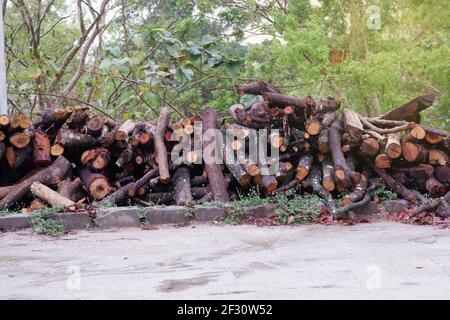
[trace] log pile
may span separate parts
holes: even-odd
[[[450,184],[450,136],[448,132],[419,124],[419,112],[432,103],[429,97],[406,104],[380,117],[368,118],[348,108],[341,108],[340,102],[332,97],[318,99],[285,95],[272,85],[260,81],[236,86],[237,95],[254,97],[250,105],[238,104],[229,107],[232,123],[219,123],[216,111],[206,106],[202,115],[195,115],[189,118],[171,119],[171,108],[161,109],[159,119],[146,121],[129,120],[118,122],[106,116],[95,115],[89,108],[78,106],[43,110],[36,113],[32,120],[24,114],[12,116],[0,115],[0,209],[22,206],[48,205],[69,207],[81,202],[97,205],[137,203],[141,205],[162,204],[190,205],[215,199],[224,202],[234,199],[256,187],[262,196],[289,195],[295,193],[312,192],[322,197],[330,212],[338,216],[343,215],[370,200],[369,192],[381,184],[417,206],[416,211],[440,208],[440,212],[450,215],[448,203]],[[252,129],[267,129],[266,141],[258,141],[260,148],[277,150],[279,157],[264,161],[252,147],[251,141],[259,139]],[[182,152],[188,162],[178,163],[170,157],[182,142],[185,147]],[[218,135],[208,136],[209,129],[220,129],[224,137],[231,133],[231,144],[225,146]],[[194,137],[198,123],[203,142],[196,146]],[[224,163],[207,162],[205,155],[209,158],[219,157]],[[342,195],[343,208],[336,205],[336,197]],[[434,200],[428,203],[422,194],[429,194]],[[218,148],[211,153],[211,143]],[[276,172],[269,170],[276,162]]]

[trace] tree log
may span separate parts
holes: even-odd
[[[449,155],[444,152],[440,150],[435,149],[431,149],[429,150],[428,159],[428,163],[433,165],[437,165],[444,166],[448,164],[450,164],[449,159]]]
[[[33,142],[33,164],[37,167],[45,167],[51,164],[50,145],[50,141],[48,136],[45,132],[37,131],[34,137]]]
[[[57,184],[57,192],[61,195],[75,202],[79,201],[83,196],[81,190],[82,186],[82,182],[80,178],[76,177],[73,181],[69,178],[61,181]]]
[[[306,187],[311,187],[315,193],[316,193],[323,198],[327,206],[332,214],[335,214],[336,212],[335,202],[334,201],[331,194],[326,190],[323,187],[321,183],[322,177],[322,171],[320,167],[313,167],[309,176],[306,180],[304,180],[302,184]]]
[[[379,153],[380,148],[380,144],[377,139],[370,137],[365,139],[361,142],[360,149],[361,153],[365,156],[374,156]]]
[[[355,140],[360,138],[364,131],[363,126],[363,125],[360,120],[359,114],[351,109],[345,108],[343,110],[343,118],[345,130]]]
[[[376,173],[377,175],[381,177],[389,188],[403,198],[411,202],[416,202],[417,200],[417,195],[413,192],[405,187],[404,185],[397,181],[388,173],[383,169],[376,168],[375,166],[368,161],[369,164]]]
[[[148,185],[151,179],[156,178],[154,177],[158,176],[159,171],[160,171],[158,167],[157,167],[150,170],[139,179],[135,182],[129,184],[128,183],[129,187],[127,191],[128,196],[133,197],[136,193],[138,189],[145,185]]]
[[[331,160],[327,155],[321,163],[322,167],[322,171],[323,175],[322,184],[325,190],[331,192],[335,190],[335,183],[333,173],[334,168],[333,168]]]
[[[67,207],[75,205],[75,202],[63,196],[57,192],[51,189],[45,185],[35,180],[31,185],[30,189],[33,194],[39,198],[46,201],[49,204],[54,207]]]
[[[261,95],[262,94],[266,92],[280,93],[280,92],[277,88],[262,81],[257,81],[255,82],[248,83],[246,84],[236,85],[236,89],[237,93],[241,96],[245,94]]]
[[[405,161],[412,163],[421,163],[428,162],[428,151],[423,145],[409,141],[403,141],[402,146],[402,155]]]
[[[380,169],[387,169],[391,167],[392,160],[387,153],[379,153],[375,159],[375,166]]]
[[[60,156],[53,163],[53,164],[40,171],[34,175],[24,180],[20,184],[16,185],[14,189],[0,201],[0,210],[6,209],[10,207],[19,201],[29,192],[31,184],[36,181],[38,181],[46,185],[52,185],[57,183],[65,178],[71,166],[70,162],[64,157]]]
[[[78,174],[89,193],[95,200],[100,200],[106,197],[111,190],[110,184],[107,178],[103,175],[99,173],[92,172],[88,167],[82,167],[78,169]]]
[[[176,205],[182,206],[190,204],[192,202],[192,198],[190,182],[190,175],[188,167],[181,166],[176,170],[173,178],[173,182],[175,194],[175,201]]]
[[[126,140],[135,127],[136,123],[133,120],[129,119],[128,119],[118,128],[115,134],[115,139],[121,141],[122,141]]]
[[[297,180],[302,181],[307,177],[310,171],[314,159],[312,155],[308,154],[301,157],[297,166],[296,172],[295,176]]]
[[[387,140],[385,150],[386,154],[392,159],[395,159],[400,157],[402,153],[402,148],[400,142],[400,135],[397,133],[387,134]]]
[[[160,112],[160,117],[156,129],[154,141],[154,145],[156,153],[156,159],[158,164],[159,170],[159,174],[161,182],[166,184],[170,181],[170,177],[168,161],[167,156],[167,150],[164,141],[164,137],[170,118],[171,110],[167,107],[163,107]]]
[[[215,199],[223,202],[227,202],[229,198],[226,187],[224,181],[224,177],[220,165],[216,163],[207,163],[212,161],[205,161],[205,169],[207,173],[209,182],[214,198]],[[206,107],[203,114],[202,127],[202,132],[203,136],[205,136],[206,131],[210,129],[217,129],[216,125],[217,119],[217,112],[213,109],[209,107]],[[203,153],[207,148],[209,143],[213,143],[216,145],[215,152],[218,152],[217,148],[220,142],[216,141],[217,137],[215,135],[211,141],[207,141],[203,140]],[[211,154],[207,155],[211,157]]]
[[[73,130],[69,129],[60,129],[58,133],[57,139],[57,143],[61,146],[66,149],[77,150],[86,148],[90,148],[96,145],[96,140],[92,136],[85,134],[79,133]]]

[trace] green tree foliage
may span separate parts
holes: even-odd
[[[237,100],[233,91],[234,84],[256,78],[271,82],[289,94],[318,96],[331,95],[339,97],[344,104],[370,116],[383,113],[421,94],[432,93],[441,97],[426,112],[425,121],[450,129],[449,86],[449,32],[450,28],[445,0],[378,0],[374,1],[356,0],[196,0],[101,0],[97,1],[31,0],[7,0],[4,6],[5,31],[10,105],[25,111],[66,103],[74,104],[84,101],[117,117],[154,117],[162,105],[169,105],[182,115],[200,110],[207,104],[223,112]],[[71,59],[66,60],[78,42],[80,46]]]

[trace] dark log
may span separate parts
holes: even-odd
[[[295,176],[297,180],[301,181],[305,179],[308,175],[312,166],[313,161],[314,159],[312,155],[311,154],[307,154],[307,155],[302,156],[299,161],[296,171],[296,175]]]
[[[279,93],[267,92],[262,94],[264,99],[270,107],[278,107],[293,106],[302,109],[308,109],[315,106],[315,101],[310,97],[306,97],[302,98],[284,95]]]
[[[312,187],[313,191],[324,199],[326,205],[329,209],[332,214],[336,214],[336,208],[334,200],[329,192],[323,188],[322,183],[322,171],[320,167],[313,167],[308,178],[301,183],[306,187]]]
[[[345,130],[353,139],[359,139],[363,133],[364,132],[363,125],[360,120],[359,114],[351,109],[345,108],[343,110],[343,118]]]
[[[423,212],[429,211],[433,211],[440,205],[442,201],[444,201],[448,203],[450,200],[450,191],[440,198],[434,199],[417,207],[413,210],[411,212],[411,216],[413,217]],[[446,214],[448,216],[450,215],[450,211],[445,210],[447,211]]]
[[[75,202],[79,201],[82,197],[83,197],[81,187],[82,189],[82,183],[81,179],[77,177],[74,180],[68,179],[63,180],[57,183],[57,192],[61,195]]]
[[[76,107],[69,118],[65,121],[71,129],[81,132],[82,129],[85,125],[88,118],[90,114],[90,111],[88,107]]]
[[[237,93],[241,96],[245,94],[261,95],[262,94],[266,92],[281,93],[278,89],[273,86],[262,81],[257,81],[255,82],[248,83],[246,84],[236,85],[236,89]]]
[[[86,124],[87,133],[93,136],[98,136],[102,133],[104,125],[104,119],[100,116],[95,116],[88,120],[88,121]]]
[[[344,196],[342,200],[344,205],[347,205],[351,203],[357,202],[363,199],[367,191],[368,185],[368,181],[364,174],[363,176],[362,174],[361,182],[358,184],[356,184],[352,191]]]
[[[102,135],[103,136],[99,139],[100,145],[106,148],[110,147],[114,142],[116,133],[120,126],[120,124],[118,124],[107,133]]]
[[[32,157],[33,149],[31,145],[29,145],[24,148],[18,149],[17,149],[12,146],[7,147],[5,152],[5,156],[9,166],[13,171],[19,168],[30,161]]]
[[[433,95],[426,95],[420,96],[415,98],[398,108],[394,109],[380,117],[381,119],[392,120],[402,120],[410,122],[420,123],[420,116],[419,112],[420,112],[432,105],[436,97]]]
[[[394,179],[388,172],[383,169],[376,168],[370,161],[366,161],[372,168],[376,173],[379,176],[383,179],[387,186],[389,188],[394,192],[401,196],[403,198],[411,202],[416,202],[417,200],[417,196],[415,193],[408,189],[402,184]]]
[[[345,158],[341,149],[341,131],[342,129],[339,121],[334,121],[330,127],[329,134],[330,146],[330,150],[332,155],[334,167],[334,174],[336,182],[342,189],[349,189],[351,186],[351,181],[355,184],[359,183],[361,179],[361,175],[358,173],[351,170],[348,166],[346,162]]]
[[[119,168],[123,168],[127,163],[131,162],[133,155],[133,150],[131,144],[128,144],[125,149],[123,149],[121,153],[116,162],[116,164]]]
[[[82,181],[88,192],[94,199],[99,200],[103,199],[110,193],[111,189],[110,184],[108,180],[103,174],[92,172],[89,168],[85,167],[78,168],[78,174]]]
[[[188,205],[192,202],[192,198],[190,182],[190,175],[188,167],[181,166],[176,170],[173,178],[173,182],[175,194],[175,204],[181,206]]]
[[[440,150],[434,149],[430,149],[428,155],[428,163],[433,165],[437,165],[444,166],[450,163],[448,154]]]
[[[321,113],[330,113],[339,109],[340,107],[340,101],[332,97],[327,97],[325,98],[319,99],[314,101],[314,105],[313,107],[312,114],[315,115]],[[329,124],[331,124],[331,120]]]
[[[0,161],[2,160],[4,156],[6,151],[6,147],[4,143],[2,142],[0,142]]]
[[[233,176],[241,187],[246,188],[248,187],[251,181],[251,177],[245,170],[241,165],[235,158],[234,150],[226,146],[224,147],[225,165],[229,171]]]
[[[139,179],[136,182],[129,184],[129,189],[128,187],[127,194],[131,197],[133,197],[136,193],[138,189],[145,185],[148,185],[149,181],[157,176],[159,172],[159,168],[157,167],[150,170]]]
[[[46,185],[53,185],[64,179],[69,171],[71,167],[70,163],[65,157],[59,156],[53,163],[53,164],[43,169],[34,175],[24,180],[20,183],[15,186],[13,190],[0,200],[0,210],[6,209],[10,207],[19,201],[30,191],[30,187],[33,182],[38,181]]]
[[[101,201],[92,204],[98,207],[101,207],[106,205],[115,204],[122,202],[128,197],[128,192],[129,188],[133,185],[133,183],[129,183],[102,199]]]
[[[205,161],[205,169],[207,173],[209,182],[214,198],[215,199],[223,202],[227,202],[229,198],[226,187],[224,182],[224,178],[220,164],[214,163],[207,163],[212,161]],[[216,123],[217,121],[217,112],[213,109],[209,107],[206,107],[203,114],[202,129],[202,133],[204,137],[206,132],[206,131],[210,129],[217,129]],[[205,149],[208,147],[209,143],[214,143],[216,147],[214,151],[218,153],[218,148],[222,142],[216,141],[217,137],[212,137],[211,141],[203,140],[203,151],[205,154]],[[206,156],[212,157],[212,155],[210,154]]]
[[[39,167],[45,167],[51,164],[50,145],[50,141],[48,136],[45,132],[37,131],[34,137],[33,142],[33,162],[34,166]]]
[[[164,141],[164,135],[170,119],[171,111],[169,107],[163,107],[160,112],[160,117],[156,129],[154,140],[154,145],[156,153],[156,159],[158,164],[159,170],[159,174],[161,182],[166,184],[170,181],[169,164],[168,166],[167,150]]]
[[[440,166],[435,169],[435,175],[437,179],[441,182],[445,184],[450,184],[450,167],[448,166]]]
[[[59,130],[57,138],[57,143],[65,149],[77,150],[81,149],[90,148],[96,145],[96,140],[92,136],[85,134],[79,133],[73,130],[63,128]]]
[[[426,181],[426,189],[431,196],[434,197],[438,197],[442,196],[446,192],[446,188],[442,185],[442,183],[438,181],[435,177],[431,175],[428,178]]]

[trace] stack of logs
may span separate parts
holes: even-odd
[[[370,201],[370,191],[383,185],[417,206],[414,214],[439,208],[439,212],[449,215],[450,185],[450,134],[442,130],[418,124],[418,112],[432,104],[420,97],[380,117],[368,118],[350,109],[340,109],[340,101],[331,97],[317,99],[284,95],[276,88],[264,82],[258,81],[236,86],[238,95],[252,97],[249,105],[235,104],[229,110],[234,122],[219,124],[216,111],[207,107],[202,114],[171,121],[171,108],[161,108],[159,120],[141,121],[127,120],[120,123],[107,116],[94,115],[89,108],[78,106],[43,110],[34,114],[40,119],[33,121],[23,113],[12,117],[0,114],[0,209],[22,206],[33,210],[48,205],[69,207],[84,202],[96,205],[137,203],[142,205],[161,204],[189,205],[195,201],[199,203],[214,199],[225,202],[238,197],[254,187],[258,187],[262,196],[314,192],[322,197],[330,212],[339,216]],[[223,151],[224,165],[205,163],[193,144],[191,151],[184,155],[188,163],[174,163],[169,155],[179,142],[193,135],[198,121],[202,131],[217,128],[232,133],[236,139]],[[268,129],[267,146],[279,149],[279,170],[272,175],[264,175],[262,168],[273,164],[261,162],[249,146],[250,129]],[[228,160],[240,153],[246,155],[245,161],[238,163]],[[335,198],[342,195],[343,206],[336,208]],[[209,141],[202,141],[205,152]],[[430,200],[422,194],[427,194],[435,200]]]

